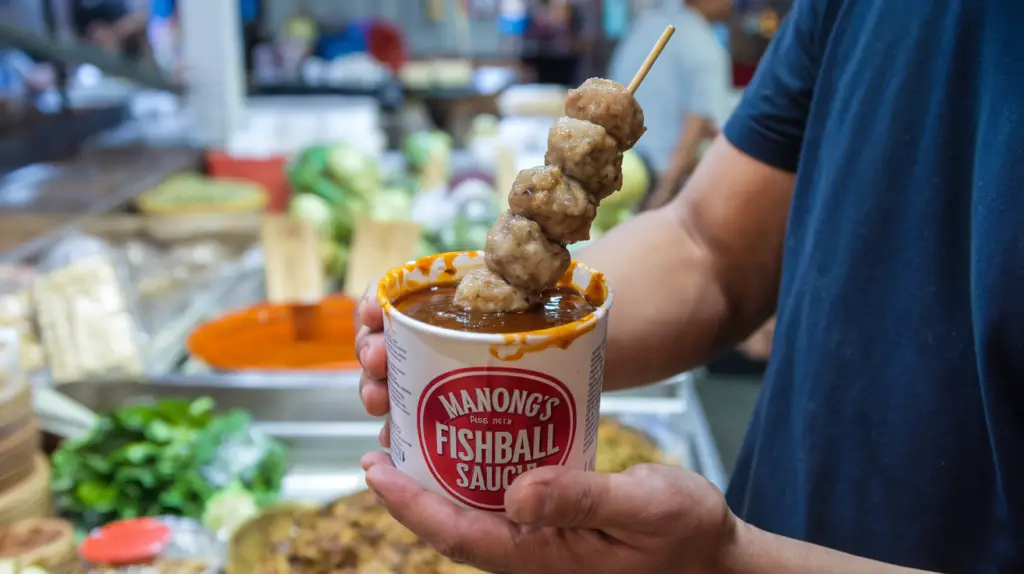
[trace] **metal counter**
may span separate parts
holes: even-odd
[[[358,374],[237,374],[172,376],[139,381],[117,381],[72,383],[61,386],[61,391],[96,411],[105,412],[127,405],[151,402],[162,398],[207,396],[215,400],[220,409],[239,408],[251,412],[257,427],[283,441],[289,447],[290,467],[285,479],[283,497],[291,501],[323,502],[364,488],[363,474],[358,462],[364,453],[379,449],[378,436],[383,421],[366,415],[358,398]],[[725,489],[726,477],[699,402],[693,390],[693,374],[686,373],[655,386],[653,396],[639,396],[626,393],[608,393],[602,399],[602,415],[615,417],[628,425],[664,433],[659,444],[674,443],[674,450],[683,452],[680,462],[703,475],[720,488]]]

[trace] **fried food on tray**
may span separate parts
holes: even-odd
[[[252,524],[260,527],[258,531],[250,531],[248,526],[239,531],[238,537],[251,536],[245,540],[232,540],[232,554],[228,574],[475,574],[478,570],[452,562],[439,554],[394,520],[370,492],[365,491],[340,500],[320,510],[303,509],[273,515],[268,522],[262,517]],[[599,472],[619,472],[637,464],[662,461],[663,457],[651,440],[641,432],[610,421],[603,421],[600,426],[597,466]],[[241,557],[246,564],[238,564]]]

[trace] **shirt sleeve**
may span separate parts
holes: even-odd
[[[759,66],[754,78],[745,91],[742,100],[725,127],[724,133],[729,142],[748,155],[764,163],[783,170],[795,172],[798,165],[807,119],[819,69],[820,42],[823,36],[821,9],[826,0],[796,0],[790,13],[784,21]]]

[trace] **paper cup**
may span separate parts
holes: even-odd
[[[606,330],[612,295],[601,274],[574,260],[559,285],[577,289],[597,306],[595,312],[573,323],[545,330],[511,334],[478,334],[440,328],[413,319],[396,310],[392,303],[404,294],[432,285],[453,282],[485,263],[482,251],[433,255],[390,271],[378,284],[378,299],[384,311],[390,403],[391,455],[394,465],[417,480],[424,488],[438,493],[467,508],[499,512],[504,510],[504,492],[518,476],[538,466],[560,465],[593,471],[596,456],[600,398],[603,386]]]

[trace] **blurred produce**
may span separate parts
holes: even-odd
[[[227,536],[231,536],[239,527],[259,513],[259,505],[253,494],[236,482],[229,487],[217,493],[207,501],[206,507],[202,519],[203,525],[212,532],[222,533]]]
[[[621,190],[611,195],[602,201],[598,208],[598,212],[594,222],[594,228],[602,234],[620,223],[631,217],[646,195],[650,184],[650,178],[644,162],[634,150],[627,150],[623,156],[623,182]]]
[[[418,131],[407,136],[402,146],[402,150],[410,169],[418,171],[422,169],[431,161],[437,161],[448,164],[452,150],[453,140],[450,135],[443,131],[435,130],[433,131]]]
[[[198,519],[204,516],[207,503],[223,490],[246,489],[260,505],[276,500],[285,468],[285,453],[282,445],[253,428],[248,414],[241,411],[213,414],[214,404],[208,397],[192,400],[168,399],[149,405],[128,406],[104,416],[85,438],[67,441],[54,453],[52,487],[58,511],[90,528],[117,519],[168,514]],[[231,522],[221,506],[217,511],[219,521],[226,524]],[[238,505],[239,512],[249,512],[246,505]]]
[[[273,508],[240,528],[230,544],[227,574],[309,574],[325,572],[386,572],[396,574],[445,574],[476,573],[476,569],[451,562],[394,520],[370,492],[365,491],[332,503],[323,509],[298,506]],[[612,421],[603,421],[600,425],[597,470],[604,472],[620,472],[634,465],[650,462],[666,462],[652,440],[642,433]]]
[[[305,149],[288,167],[288,176],[294,191],[289,207],[290,213],[314,223],[321,236],[321,254],[328,277],[338,278],[343,271],[347,262],[348,247],[355,224],[359,217],[403,208],[392,190],[382,191],[382,181],[379,164],[373,157],[350,144],[336,144],[328,146],[315,146]]]
[[[411,218],[413,202],[411,193],[408,189],[397,186],[390,186],[381,190],[374,201],[370,217],[377,221],[407,221]]]
[[[488,198],[470,197],[459,203],[454,221],[444,227],[438,235],[436,244],[440,251],[445,252],[449,251],[482,250],[485,244],[487,233],[494,224],[498,214],[497,206]]]
[[[184,214],[222,212],[230,213],[260,211],[264,208],[267,202],[267,192],[259,186],[248,181],[225,179],[214,179],[193,173],[184,173],[170,177],[158,186],[142,195],[135,201],[141,212],[156,214]]]

